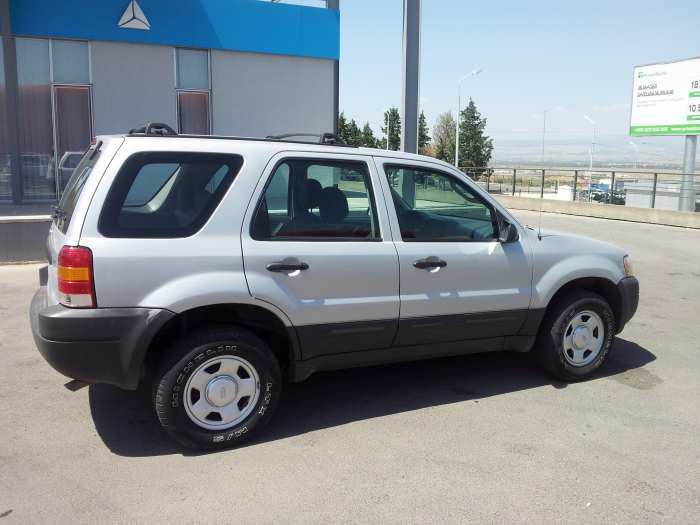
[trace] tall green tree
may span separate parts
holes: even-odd
[[[460,114],[459,163],[461,167],[474,167],[478,168],[487,167],[491,159],[493,148],[493,140],[485,134],[487,119],[482,117],[471,97],[467,106]]]
[[[398,108],[393,107],[384,112],[384,125],[381,129],[382,131],[388,139],[388,149],[396,151],[400,150],[401,134],[401,119]]]
[[[338,116],[338,122],[337,137],[340,142],[346,144],[348,143],[349,136],[348,133],[348,123],[343,111]]]
[[[418,152],[421,154],[428,154],[430,147],[431,139],[425,115],[423,111],[420,112],[418,123]]]
[[[369,123],[367,122],[364,126],[361,133],[361,145],[366,147],[373,148],[377,148],[377,140],[371,128]]]
[[[351,120],[347,127],[347,139],[345,143],[352,146],[362,146],[362,133],[355,120],[351,118]]]
[[[439,115],[433,128],[433,148],[434,156],[439,159],[454,164],[456,125],[454,118],[450,111]]]

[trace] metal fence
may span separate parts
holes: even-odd
[[[509,195],[527,198],[538,198],[567,201],[575,201],[659,209],[700,211],[700,174],[684,174],[676,172],[621,170],[600,170],[545,168],[462,168],[463,171],[491,193]],[[687,206],[680,206],[687,201]]]

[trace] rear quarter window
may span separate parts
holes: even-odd
[[[89,148],[77,164],[69,180],[53,215],[53,221],[56,226],[62,233],[66,233],[74,212],[76,205],[84,186],[90,175],[94,166],[100,157],[100,144]]]
[[[238,174],[243,161],[242,156],[225,154],[162,152],[141,152],[129,157],[119,171],[109,192],[99,220],[99,232],[106,237],[159,238],[187,237],[197,232],[209,218]]]

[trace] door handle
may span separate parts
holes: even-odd
[[[413,266],[419,269],[425,269],[442,268],[447,266],[447,262],[435,256],[431,256],[424,259],[417,260],[413,264]]]
[[[280,263],[271,263],[266,266],[266,269],[271,272],[284,272],[303,271],[309,269],[309,265],[304,262],[294,264]]]

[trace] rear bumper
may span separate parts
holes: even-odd
[[[639,301],[639,281],[634,277],[626,277],[621,279],[617,285],[620,294],[621,300],[619,316],[617,326],[617,333],[621,332],[626,324],[634,315],[637,309]]]
[[[127,389],[136,389],[143,374],[145,356],[149,345],[160,328],[176,314],[168,310],[144,308],[108,308],[82,309],[68,308],[61,305],[47,306],[47,287],[41,286],[34,296],[30,309],[30,318],[34,340],[39,351],[46,361],[61,374],[90,383],[108,383]]]

